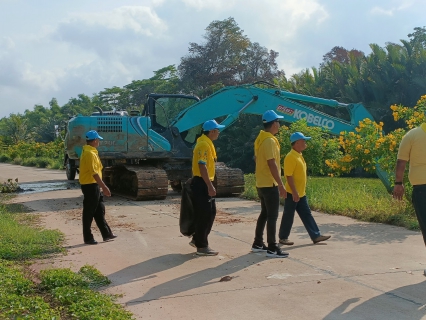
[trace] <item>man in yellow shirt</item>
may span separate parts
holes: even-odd
[[[216,214],[216,208],[214,196],[216,195],[216,190],[212,183],[215,177],[215,164],[217,160],[216,152],[213,141],[217,139],[220,133],[219,129],[226,127],[218,124],[215,120],[209,120],[204,123],[202,127],[203,132],[202,136],[198,138],[195,146],[193,152],[192,170],[193,176],[191,184],[191,188],[193,193],[193,204],[195,216],[195,232],[190,245],[197,248],[196,255],[211,256],[218,255],[218,252],[211,249],[208,242],[208,236],[211,231]]]
[[[79,180],[84,197],[83,202],[82,225],[83,223],[83,235],[84,243],[93,245],[98,243],[96,242],[91,231],[91,226],[93,219],[94,219],[102,235],[104,241],[108,241],[118,237],[112,233],[112,232],[105,219],[105,208],[103,200],[103,193],[107,196],[112,196],[109,189],[102,180],[102,171],[103,167],[98,154],[97,148],[100,142],[103,139],[94,129],[86,133],[86,144],[83,148],[80,159],[79,174]]]
[[[254,143],[255,160],[256,164],[255,174],[257,191],[261,202],[261,212],[258,218],[255,231],[255,238],[251,250],[254,252],[266,252],[267,257],[280,258],[284,258],[288,256],[288,252],[284,252],[277,246],[276,239],[276,223],[278,218],[280,201],[280,196],[285,198],[286,192],[281,177],[280,154],[280,144],[275,136],[279,131],[280,125],[278,121],[284,117],[278,115],[272,110],[268,110],[263,114],[262,119],[264,127],[260,132]],[[267,230],[267,239],[268,247],[263,243],[263,236],[265,225]]]
[[[280,244],[289,245],[295,244],[288,239],[294,220],[296,210],[309,235],[313,242],[316,243],[327,240],[332,236],[321,235],[318,227],[312,215],[306,196],[307,170],[306,163],[301,153],[307,148],[306,140],[310,140],[312,137],[306,137],[300,132],[295,132],[290,136],[290,140],[292,147],[291,151],[287,154],[284,160],[284,174],[286,177],[286,189],[288,192],[285,201],[283,214],[279,232]]]
[[[393,197],[400,200],[403,198],[404,192],[403,179],[407,161],[409,163],[409,173],[408,177],[410,182],[413,186],[412,197],[412,201],[423,237],[426,246],[426,123],[422,123],[419,127],[412,129],[403,137],[398,150],[395,178],[395,184],[393,192]]]

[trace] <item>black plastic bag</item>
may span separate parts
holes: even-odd
[[[188,237],[192,236],[195,232],[195,215],[193,205],[193,194],[191,189],[191,185],[192,179],[188,179],[183,185],[182,192],[181,204],[180,209],[180,216],[179,221],[180,231],[183,235]]]

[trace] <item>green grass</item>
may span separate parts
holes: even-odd
[[[16,159],[11,159],[9,155],[5,154],[0,154],[0,163],[10,163],[12,164],[25,166],[32,167],[42,168],[55,169],[63,169],[63,160],[61,159],[53,159],[45,157],[32,157],[23,159],[19,157],[14,158]]]
[[[408,200],[401,201],[395,201],[392,197],[386,190],[379,179],[354,178],[308,177],[307,196],[311,209],[329,214],[343,215],[363,221],[384,223],[404,227],[416,231],[419,227],[415,214],[414,209]],[[245,191],[242,196],[249,199],[258,200],[255,184],[255,179],[253,174],[245,175]]]
[[[52,307],[45,300],[38,290],[36,285],[25,276],[25,271],[24,267],[15,263],[6,261],[0,259],[0,319],[24,319],[45,320],[60,319],[60,312],[58,308]]]
[[[17,205],[12,205],[0,204],[0,259],[13,260],[18,260],[38,258],[48,254],[57,253],[62,252],[63,234],[56,230],[44,230],[34,226],[37,221],[37,216],[25,213],[23,206]]]
[[[77,319],[85,320],[110,319],[122,320],[133,319],[131,313],[127,311],[120,305],[115,303],[116,296],[103,294],[94,290],[103,286],[110,284],[110,280],[93,267],[88,265],[84,266],[76,273],[68,269],[53,269],[41,271],[39,277],[28,269],[32,259],[45,257],[63,251],[62,245],[64,237],[61,232],[54,230],[44,230],[38,227],[39,219],[22,205],[18,204],[6,204],[6,200],[11,199],[10,195],[0,194],[0,319],[32,319],[36,320]]]

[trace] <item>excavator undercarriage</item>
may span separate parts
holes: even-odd
[[[133,200],[162,200],[166,198],[168,191],[169,183],[167,171],[161,168],[151,166],[123,165],[115,165],[117,166],[105,167],[103,175],[103,179],[113,193]],[[242,170],[235,168],[229,168],[223,163],[216,163],[216,175],[214,183],[218,197],[223,197],[240,195],[244,190],[244,176]],[[173,190],[177,191],[181,191],[181,180],[183,183],[186,179],[180,180],[170,180],[170,185]]]

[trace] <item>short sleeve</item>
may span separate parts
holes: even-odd
[[[95,156],[92,152],[88,152],[86,162],[87,160],[87,169],[92,177],[93,176],[98,173],[98,168],[97,164],[95,160],[96,160]]]
[[[274,140],[270,138],[264,140],[261,146],[263,150],[263,154],[266,160],[276,159],[275,158],[275,153],[276,145]]]
[[[402,139],[400,144],[398,152],[397,159],[405,161],[409,161],[412,143],[411,141],[412,141],[411,137],[409,133],[407,133]]]
[[[295,157],[291,156],[286,156],[284,160],[284,168],[283,166],[285,176],[293,176],[297,163]]]
[[[210,148],[208,144],[206,143],[199,143],[194,151],[195,155],[195,159],[197,163],[206,165],[210,150],[209,151]]]

